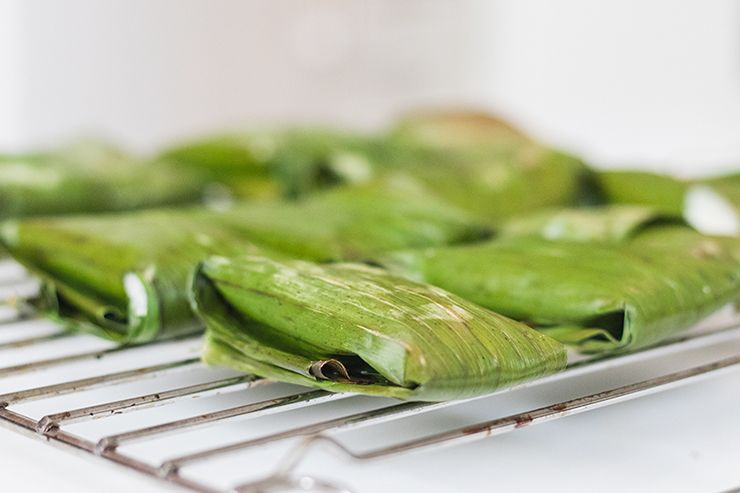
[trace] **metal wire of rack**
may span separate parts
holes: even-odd
[[[692,367],[515,413],[470,425],[363,450],[353,448],[340,439],[343,432],[411,418],[442,409],[463,406],[486,396],[459,401],[435,403],[382,401],[382,405],[286,428],[279,431],[235,440],[152,462],[122,449],[133,444],[144,445],[161,437],[234,420],[250,420],[314,408],[330,402],[357,399],[356,395],[295,388],[286,393],[176,419],[103,435],[95,440],[72,431],[73,425],[144,410],[193,398],[239,392],[280,385],[252,375],[228,374],[202,368],[196,353],[141,366],[129,363],[130,368],[0,393],[0,424],[61,446],[74,449],[192,491],[205,493],[303,490],[334,492],[351,491],[332,482],[297,473],[299,465],[317,447],[324,447],[349,459],[362,462],[461,444],[511,432],[522,428],[652,394],[740,368],[740,354],[734,354]],[[740,338],[740,322],[734,321],[707,331],[677,337],[652,348],[617,357],[581,359],[571,363],[566,371],[498,392],[505,393],[517,389],[545,385],[635,361],[644,360],[692,348],[699,348]],[[292,444],[277,462],[278,467],[261,477],[224,488],[182,474],[183,469],[235,453],[291,440]],[[194,369],[205,371],[205,377],[169,388],[63,409],[36,417],[17,408],[25,403],[78,395],[100,387],[112,388],[145,378],[157,381],[170,374]],[[146,348],[162,349],[183,344],[197,344],[197,337],[191,336],[141,346],[107,347],[61,354],[55,357],[21,362],[0,368],[0,381],[85,362],[99,362],[115,357],[137,363],[137,351]],[[7,298],[0,310],[0,329],[16,329],[34,315],[16,310],[8,300],[8,294],[33,290],[33,281],[13,267],[7,265],[0,272],[0,297]],[[81,336],[52,327],[47,332],[0,342],[0,351],[9,352]]]

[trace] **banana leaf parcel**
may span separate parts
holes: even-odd
[[[629,240],[646,228],[662,224],[684,224],[680,219],[648,207],[633,205],[607,205],[589,207],[554,209],[546,209],[517,217],[501,225],[496,232],[498,238],[530,236],[555,241],[617,243]]]
[[[406,399],[437,401],[473,396],[563,369],[566,362],[565,346],[525,325],[492,312],[435,287],[391,275],[384,270],[360,264],[345,263],[322,265],[296,260],[280,261],[257,255],[247,255],[235,258],[213,257],[201,264],[194,277],[192,291],[194,307],[207,326],[205,362],[227,366],[273,379],[336,391],[344,391]]]
[[[314,198],[303,204],[245,204],[221,211],[199,208],[145,211],[134,213],[9,220],[0,224],[0,242],[14,257],[43,280],[42,296],[30,302],[42,311],[74,328],[81,328],[121,342],[140,342],[193,330],[198,325],[186,301],[187,276],[198,262],[210,254],[233,255],[260,250],[277,251],[291,256],[318,260],[365,259],[387,250],[454,243],[478,237],[486,231],[465,214],[420,196],[393,193],[389,191],[340,189]]]
[[[417,149],[419,159],[408,160],[408,153],[398,153],[406,159],[393,168],[412,176],[423,187],[457,206],[477,214],[495,226],[515,216],[543,208],[578,205],[590,202],[593,187],[591,174],[587,167],[576,157],[541,144],[503,119],[492,114],[470,111],[420,111],[403,117],[387,139],[398,148]]]
[[[633,236],[617,242],[552,241],[536,236],[505,237],[469,246],[435,248],[395,254],[381,263],[395,271],[438,286],[483,306],[536,327],[546,333],[585,352],[597,353],[629,350],[653,344],[690,326],[717,309],[740,298],[740,245],[736,238],[703,236],[686,226],[671,224],[656,224],[634,232]]]
[[[369,181],[373,176],[373,166],[380,162],[390,162],[400,157],[395,154],[401,151],[400,147],[391,148],[389,142],[372,137],[322,129],[286,129],[270,131],[236,131],[204,138],[169,149],[162,154],[162,158],[173,161],[209,177],[213,182],[220,183],[242,198],[274,198],[279,197],[298,198],[314,191],[342,184],[354,184]]]
[[[168,163],[144,161],[132,158],[105,144],[97,142],[80,142],[50,153],[27,155],[0,155],[0,218],[85,212],[115,211],[199,201],[201,197],[202,183],[198,176]]]
[[[278,132],[238,132],[216,136],[171,149],[163,154],[165,158],[208,173],[213,181],[222,182],[242,197],[282,197],[298,198],[317,190],[344,184],[358,185],[376,181],[405,180],[451,204],[475,214],[494,225],[517,214],[545,207],[576,205],[583,199],[591,175],[583,163],[572,156],[540,145],[498,119],[483,114],[445,114],[406,119],[390,134],[371,136],[324,130],[295,129]]]
[[[426,161],[410,162],[389,173],[406,175],[429,193],[434,194],[455,206],[477,215],[495,227],[517,215],[548,207],[574,206],[585,200],[585,190],[588,182],[589,172],[582,162],[572,156],[532,143],[517,142],[510,145],[471,149],[467,151],[451,151],[436,161]]]
[[[437,164],[441,161],[459,161],[462,157],[449,155],[449,149],[468,152],[472,148],[506,146],[531,140],[501,119],[487,114],[459,111],[416,112],[403,118],[387,135],[364,135],[327,129],[303,128],[272,130],[233,131],[200,139],[170,148],[161,156],[208,174],[213,180],[224,183],[242,197],[271,197],[280,196],[297,197],[318,189],[344,183],[362,183],[385,171],[413,164]]]
[[[740,235],[740,173],[703,179],[683,180],[666,175],[636,171],[610,171],[598,173],[595,179],[602,199],[608,203],[625,204],[633,204],[649,206],[663,213],[685,218],[693,226],[699,230],[709,234]]]

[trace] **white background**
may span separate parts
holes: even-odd
[[[565,1],[529,0],[493,1],[409,0],[405,1],[277,0],[270,1],[122,0],[0,0],[0,148],[47,145],[84,132],[107,135],[137,149],[148,150],[176,138],[216,128],[260,122],[316,122],[377,128],[408,107],[433,104],[483,105],[498,110],[549,141],[584,154],[600,165],[632,165],[697,174],[714,170],[736,169],[740,158],[740,5],[736,0]]]
[[[584,154],[599,166],[630,165],[691,175],[738,168],[740,161],[740,2],[728,0],[590,1],[586,0],[436,1],[315,1],[71,0],[0,0],[0,149],[14,150],[54,144],[79,134],[103,134],[144,152],[177,138],[217,128],[268,122],[321,122],[361,128],[383,128],[400,110],[426,104],[478,105],[497,109],[547,141]],[[687,388],[526,430],[502,438],[396,463],[360,468],[324,459],[318,472],[343,477],[363,491],[462,491],[461,483],[468,491],[719,491],[740,485],[739,377],[737,373]],[[0,475],[3,491],[159,491],[159,487],[50,449],[0,429]]]

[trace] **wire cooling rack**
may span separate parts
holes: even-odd
[[[618,357],[595,359],[573,358],[566,371],[475,399],[438,403],[402,402],[308,389],[267,381],[258,377],[203,366],[198,357],[199,339],[194,336],[120,348],[84,335],[70,333],[15,309],[11,299],[37,290],[36,282],[7,260],[0,265],[0,297],[5,300],[0,312],[0,424],[66,448],[80,451],[188,490],[205,493],[236,492],[308,491],[343,492],[352,490],[333,481],[300,473],[300,464],[319,447],[353,461],[367,462],[475,441],[662,391],[740,368],[740,354],[730,352],[707,362],[498,417],[461,426],[429,431],[407,439],[386,433],[372,433],[385,424],[417,419],[444,409],[460,409],[482,400],[527,388],[550,385],[623,365],[699,348],[740,340],[740,322],[729,321],[678,337],[651,348]],[[249,452],[274,456],[274,467],[253,472],[251,479],[222,485],[187,472],[228,456]],[[255,424],[249,433],[232,433],[218,443],[191,433],[232,422]],[[32,357],[33,348],[63,343],[64,350],[40,359]],[[372,438],[355,445],[343,438],[348,432],[365,429]],[[176,419],[155,412],[164,405],[180,405],[186,412]],[[175,446],[162,446],[163,441],[175,439]],[[38,385],[40,374],[49,375]],[[190,433],[189,440],[176,441]],[[158,455],[151,451],[166,450]]]

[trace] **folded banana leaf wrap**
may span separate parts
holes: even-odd
[[[482,115],[462,113],[409,120],[386,135],[361,135],[328,130],[287,130],[280,132],[235,132],[171,149],[163,154],[164,158],[210,173],[213,180],[223,183],[241,197],[302,197],[314,191],[338,185],[403,179],[455,206],[476,214],[494,225],[517,214],[543,207],[573,205],[580,203],[589,187],[590,172],[579,159],[536,143],[499,119]]]
[[[426,150],[426,154],[414,161],[407,160],[394,167],[411,176],[423,187],[455,205],[477,214],[496,226],[517,215],[548,207],[559,207],[586,204],[594,200],[592,174],[581,160],[564,152],[545,146],[496,115],[472,111],[417,111],[404,117],[389,135],[389,140],[397,147]]]
[[[298,198],[314,191],[345,183],[363,183],[372,178],[374,163],[402,159],[398,152],[412,153],[404,148],[390,148],[387,142],[373,137],[323,129],[283,129],[285,130],[237,131],[205,138],[169,149],[162,154],[162,158],[173,161],[209,177],[213,182],[222,184],[238,197],[247,198],[273,198],[277,197]]]
[[[523,134],[501,119],[483,112],[418,112],[403,118],[387,135],[367,135],[327,129],[307,128],[275,129],[234,131],[187,142],[164,151],[162,157],[193,168],[226,185],[242,197],[273,197],[277,196],[298,197],[317,189],[344,183],[362,183],[376,176],[380,172],[412,164],[436,164],[440,161],[460,161],[460,156],[449,156],[447,152],[450,148],[464,149],[493,144],[510,144],[514,141],[528,140]]]
[[[303,261],[275,259],[258,255],[246,255],[233,258],[212,257],[201,264],[195,274],[191,293],[194,307],[207,326],[204,360],[211,364],[227,366],[272,379],[340,392],[351,392],[405,399],[437,401],[470,397],[563,369],[566,363],[565,346],[525,325],[492,312],[438,288],[392,275],[382,269],[351,263],[320,265]]]
[[[200,201],[202,184],[197,175],[166,162],[140,160],[127,155],[105,143],[86,141],[70,145],[52,152],[37,154],[0,156],[0,218],[85,212],[114,211]]]
[[[422,189],[443,199],[450,204],[475,214],[493,226],[497,226],[517,215],[548,207],[577,205],[585,200],[589,172],[582,162],[571,156],[534,143],[515,143],[481,147],[464,151],[448,151],[443,159],[411,162],[386,173],[406,176]]]
[[[394,272],[438,286],[480,305],[526,323],[584,352],[593,353],[625,351],[654,344],[689,327],[717,309],[740,298],[740,245],[735,237],[706,237],[681,224],[658,224],[634,229],[620,240],[598,241],[552,241],[537,235],[512,236],[467,246],[434,248],[397,253],[379,261]]]
[[[643,229],[658,225],[685,224],[681,219],[658,211],[650,207],[634,205],[607,205],[575,208],[547,209],[520,216],[506,222],[496,230],[497,238],[530,236],[555,241],[617,243],[631,239]]]
[[[479,237],[487,231],[463,213],[432,202],[424,197],[393,193],[389,191],[339,189],[301,204],[242,204],[223,211],[198,208],[142,211],[135,213],[10,220],[0,223],[0,243],[20,262],[43,281],[42,295],[30,302],[43,312],[73,328],[84,329],[121,342],[140,342],[190,331],[199,328],[186,300],[187,277],[198,262],[211,254],[232,255],[257,251],[280,252],[290,256],[317,260],[364,259],[392,249],[447,244]]]
[[[483,240],[492,234],[491,228],[477,218],[403,182],[396,181],[370,184],[366,186],[341,188],[321,193],[299,202],[275,203],[255,203],[228,214],[240,227],[248,229],[251,238],[265,246],[293,257],[323,262],[343,260],[368,260],[378,253],[404,248],[461,243]]]
[[[709,234],[740,235],[740,173],[708,178],[685,180],[662,174],[636,171],[609,171],[596,174],[594,179],[599,193],[604,202],[619,204],[637,204],[651,207],[663,213],[685,218],[693,226],[699,230]]]

